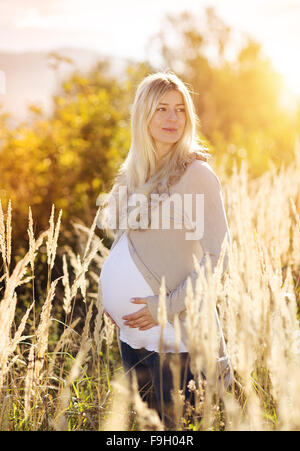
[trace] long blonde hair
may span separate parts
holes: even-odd
[[[186,166],[196,158],[207,161],[210,156],[207,152],[207,148],[201,143],[197,136],[197,128],[198,120],[188,87],[173,73],[169,71],[151,74],[144,78],[137,89],[131,112],[131,128],[132,132],[131,145],[127,157],[121,165],[111,190],[105,198],[104,203],[102,195],[102,206],[101,228],[105,229],[107,234],[111,235],[110,230],[114,230],[109,226],[110,218],[110,199],[116,200],[120,186],[125,187],[126,199],[133,193],[142,193],[148,197],[154,191],[161,193],[168,191],[168,187],[177,181],[185,170]],[[171,151],[158,160],[154,141],[149,131],[149,124],[161,98],[172,89],[181,93],[184,101],[186,114],[186,124],[181,139],[173,145]],[[122,208],[123,199],[118,197],[118,201]],[[101,204],[98,197],[97,205]]]

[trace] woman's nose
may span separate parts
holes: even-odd
[[[177,120],[177,114],[175,110],[170,109],[168,113],[168,119],[171,120]]]

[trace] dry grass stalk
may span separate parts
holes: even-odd
[[[135,372],[133,374],[132,383],[134,408],[135,408],[139,425],[139,430],[164,431],[164,426],[159,417],[158,413],[154,409],[150,409],[147,405],[147,403],[142,401],[140,394],[139,394],[137,381]]]
[[[0,322],[1,326],[0,331],[0,388],[2,387],[5,375],[6,375],[8,363],[8,359],[10,354],[10,346],[11,340],[10,336],[11,326],[13,322],[17,300],[17,296],[13,292],[11,297],[7,296],[3,299],[0,305]]]
[[[37,342],[35,346],[35,380],[37,384],[39,382],[40,374],[43,367],[44,360],[48,347],[48,343],[49,329],[51,321],[52,300],[53,300],[55,293],[55,289],[57,284],[61,277],[53,281],[48,292],[47,297],[43,305],[40,317],[40,321],[36,332]]]
[[[103,316],[104,310],[102,302],[102,296],[101,283],[99,283],[98,286],[98,292],[96,305],[97,309],[97,314],[95,319],[94,334],[93,334],[95,343],[96,345],[97,353],[99,356],[102,348],[102,342],[104,338],[105,330],[102,326],[103,326],[103,320],[104,322]]]
[[[100,212],[100,207],[99,207],[96,214],[91,227],[90,228],[88,232],[88,237],[86,246],[83,257],[83,261],[85,259],[90,248],[92,243],[92,239],[93,239],[96,226],[97,222]]]
[[[12,233],[11,221],[12,217],[11,216],[12,212],[11,205],[11,200],[9,200],[8,205],[7,213],[6,230],[6,253],[7,267],[9,272],[9,268],[11,260],[11,231]]]
[[[80,288],[82,295],[85,300],[86,296],[86,290],[88,281],[86,277],[85,277],[91,263],[94,259],[99,251],[103,249],[104,247],[100,239],[97,238],[92,241],[92,247],[90,244],[88,245],[90,249],[89,252],[85,252],[85,255],[82,261],[79,255],[76,256],[72,250],[67,245],[65,248],[70,257],[70,262],[74,270],[75,274],[75,279],[71,287],[71,298],[75,297],[78,290]],[[75,224],[76,227],[82,229],[80,228],[87,229],[82,226]],[[86,250],[88,249],[86,246]]]
[[[6,224],[5,226],[5,220],[4,213],[2,207],[1,198],[0,200],[0,248],[4,265],[4,274],[7,279],[9,276],[9,268],[11,248],[11,241],[9,238],[11,236],[11,204],[9,200],[7,215]]]
[[[66,327],[55,347],[54,352],[53,350],[51,362],[49,366],[48,373],[51,377],[53,375],[56,358],[58,353],[68,341],[71,335],[75,333],[76,333],[74,329],[79,322],[80,321],[80,317],[77,318],[77,319],[73,321],[71,325]]]
[[[51,317],[52,301],[55,294],[55,289],[58,282],[61,278],[61,277],[52,282],[45,301],[42,308],[39,324],[37,328],[36,335],[37,343],[31,345],[28,361],[28,369],[25,381],[25,405],[24,412],[26,421],[28,419],[31,411],[31,401],[37,390],[42,376],[41,371],[44,365],[46,354],[48,347],[48,340]]]
[[[72,300],[71,291],[70,287],[68,270],[66,258],[66,256],[64,253],[63,258],[63,276],[62,281],[64,288],[63,308],[67,316],[71,313],[72,305]]]
[[[0,200],[0,248],[2,257],[4,264],[5,273],[7,274],[7,261],[6,254],[7,256],[6,249],[6,233],[5,222],[4,213],[3,211],[1,199]]]
[[[71,368],[69,375],[63,388],[60,393],[58,401],[58,405],[56,413],[55,418],[52,423],[53,426],[56,431],[63,431],[68,429],[68,423],[66,413],[69,405],[71,393],[71,386],[76,379],[80,374],[80,370],[86,359],[91,346],[91,339],[87,336],[89,335],[90,321],[91,320],[93,303],[91,303],[86,317],[84,328],[81,341],[80,347],[75,360]]]
[[[115,329],[115,325],[110,319],[107,315],[103,315],[104,321],[104,338],[106,342],[106,346],[107,352],[108,353],[109,348],[111,345],[113,341],[114,333]]]
[[[35,241],[33,229],[33,221],[31,208],[29,206],[29,226],[27,230],[28,236],[29,234],[29,245],[30,263],[31,267],[33,274],[34,272],[34,262],[36,254],[34,250],[35,250]]]
[[[56,228],[54,225],[54,215],[55,207],[53,203],[52,207],[51,214],[49,221],[50,226],[48,230],[47,243],[46,241],[47,255],[47,262],[50,269],[50,271],[53,267],[55,259],[58,239],[61,220],[62,210],[60,210],[56,225]]]
[[[159,293],[158,314],[158,320],[160,327],[160,333],[159,350],[160,354],[163,351],[164,347],[164,332],[165,326],[167,322],[167,318],[166,303],[165,305],[166,299],[166,291],[165,282],[165,278],[163,275],[161,282]]]
[[[173,413],[175,420],[174,422],[176,430],[181,430],[183,425],[183,415],[184,401],[184,397],[181,392],[182,390],[180,386],[181,380],[181,363],[179,353],[175,353],[173,357],[170,362],[170,368],[172,373],[173,387],[172,397],[173,403],[174,408]]]
[[[11,329],[14,319],[17,300],[17,296],[15,292],[16,287],[29,280],[27,279],[22,279],[30,259],[29,251],[16,265],[11,275],[6,278],[6,286],[3,299],[0,304],[0,321],[1,325],[0,332],[0,386],[2,386],[8,363],[8,358],[15,348],[21,339],[21,335],[25,326],[24,322],[21,323],[17,333],[13,339],[11,339]],[[42,243],[45,234],[41,234],[41,235],[35,244],[35,248],[38,249]],[[28,318],[29,313],[28,310],[26,315],[25,313],[24,321]]]
[[[112,391],[112,401],[110,406],[110,410],[108,413],[101,430],[106,431],[127,431],[129,426],[129,415],[130,393],[127,379],[123,377],[115,377],[111,383]]]
[[[299,263],[300,247],[300,217],[298,213],[297,212],[296,206],[294,201],[291,197],[290,199],[290,203],[295,221],[296,222],[295,227],[292,228],[292,250],[290,258],[290,262],[295,268],[296,269]],[[299,286],[300,280],[300,272],[297,281],[296,288]]]
[[[9,348],[9,353],[12,354],[14,353],[18,344],[23,340],[30,337],[25,336],[21,336],[24,330],[31,311],[34,305],[34,303],[32,303],[23,316],[18,328],[14,336],[11,340],[11,342]]]

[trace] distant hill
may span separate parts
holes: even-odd
[[[111,73],[116,75],[123,72],[127,62],[124,58],[108,57],[92,50],[79,49],[75,48],[59,48],[52,51],[73,60],[73,66],[64,62],[59,66],[59,78],[49,63],[54,61],[49,56],[50,52],[0,53],[0,70],[4,73],[5,83],[5,94],[0,93],[0,100],[1,110],[9,113],[14,117],[9,122],[12,126],[16,125],[19,121],[26,119],[28,112],[28,106],[34,103],[41,107],[46,116],[52,111],[52,101],[51,96],[55,93],[63,79],[74,70],[74,67],[79,69],[83,72],[87,71],[95,65],[99,61],[109,58],[111,65]]]

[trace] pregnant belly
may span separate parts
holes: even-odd
[[[153,291],[139,271],[132,259],[130,255],[127,243],[127,238],[125,232],[117,244],[114,248],[102,267],[100,278],[102,293],[102,301],[104,308],[114,320],[120,328],[128,328],[128,326],[124,326],[123,316],[140,310],[143,306],[131,303],[130,299],[134,297],[143,297],[153,295]]]
[[[105,262],[101,271],[100,278],[102,293],[102,301],[104,308],[109,314],[120,328],[120,339],[135,348],[145,348],[150,351],[158,352],[160,348],[160,343],[161,327],[158,325],[144,331],[124,325],[123,316],[140,310],[144,306],[131,303],[130,299],[134,297],[143,297],[150,296],[154,294],[152,290],[136,266],[132,259],[128,248],[127,237],[124,233],[112,250]],[[164,329],[163,340],[165,352],[175,352],[175,335],[174,330],[171,324],[167,323]],[[179,352],[187,352],[186,348],[181,341],[179,347]]]

